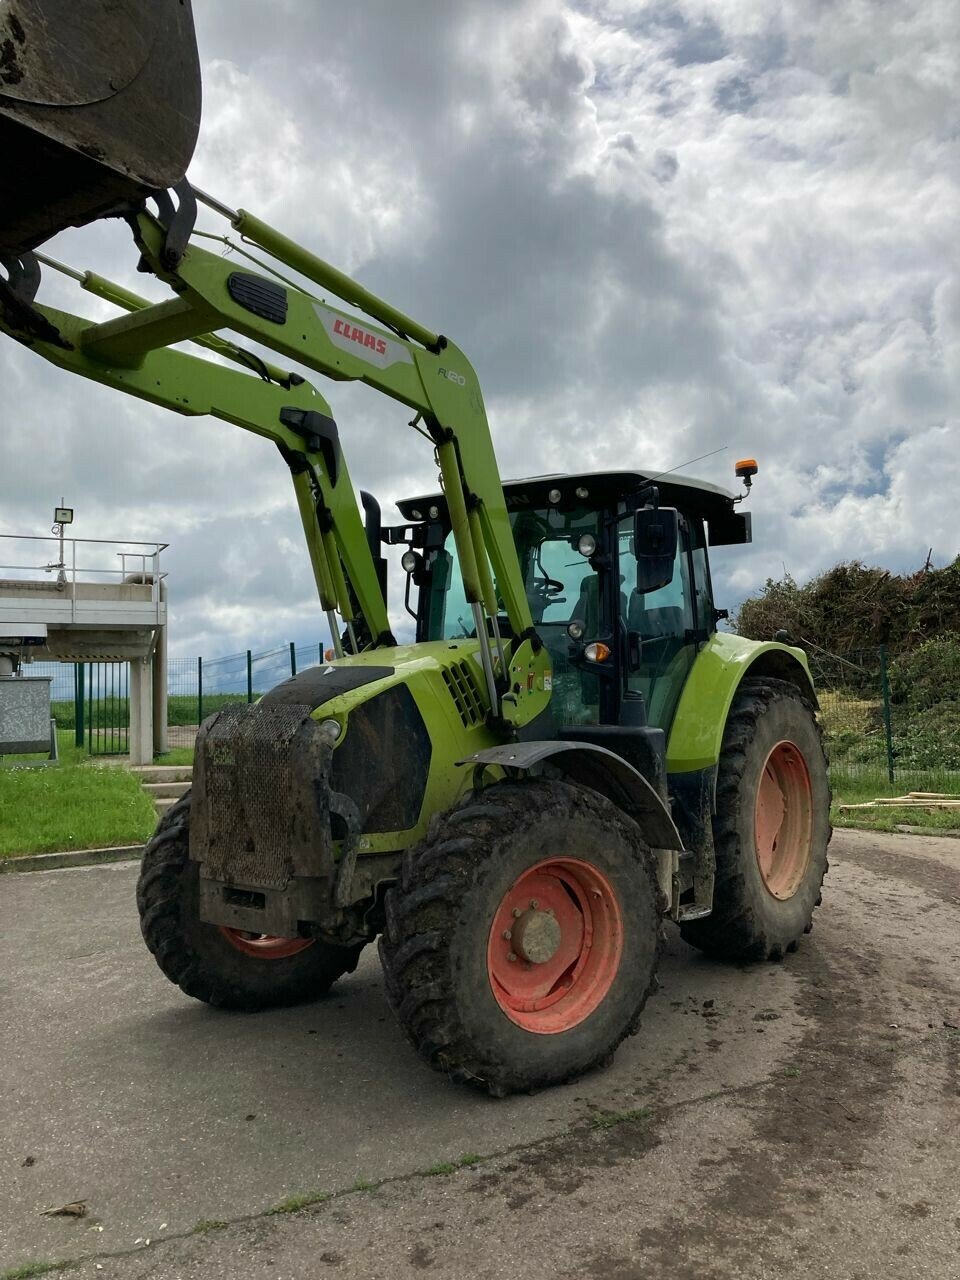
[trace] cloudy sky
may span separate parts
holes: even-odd
[[[460,344],[478,369],[504,475],[617,466],[664,469],[725,446],[689,472],[729,484],[735,458],[752,453],[762,468],[753,494],[755,545],[715,553],[719,603],[734,606],[769,576],[806,578],[842,558],[906,569],[960,552],[960,319],[957,83],[960,18],[955,0],[685,0],[635,4],[627,0],[354,0],[194,0],[204,78],[204,118],[191,178],[232,205],[247,207]],[[209,419],[182,419],[58,372],[13,343],[0,343],[0,532],[43,532],[61,492],[77,509],[76,536],[165,540],[176,653],[212,655],[323,635],[286,469],[272,446]],[[389,517],[394,498],[433,484],[432,457],[404,425],[409,414],[365,388],[327,384],[355,482],[379,494]],[[50,252],[143,289],[127,233],[117,224],[63,234]],[[43,299],[103,316],[89,297],[45,280]]]

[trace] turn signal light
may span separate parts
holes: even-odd
[[[608,660],[611,654],[610,648],[605,644],[601,642],[594,642],[586,646],[584,653],[586,658],[590,661],[599,663]]]

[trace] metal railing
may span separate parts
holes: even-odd
[[[37,582],[37,573],[56,574],[56,585],[71,602],[70,623],[78,621],[77,585],[111,583],[120,585],[139,576],[143,585],[150,587],[150,602],[155,623],[161,624],[161,581],[164,576],[160,564],[160,555],[170,544],[121,540],[67,538],[55,535],[24,535],[0,534],[0,557],[6,561],[5,550],[10,543],[53,544],[58,554],[56,559],[38,565],[35,559],[27,563],[0,563],[0,576],[17,575],[6,580],[19,589],[46,585]],[[86,565],[78,563],[78,547],[114,547],[113,555],[120,558],[120,568],[114,568],[104,564]],[[81,560],[92,553],[81,552]],[[81,613],[85,602],[81,601]]]

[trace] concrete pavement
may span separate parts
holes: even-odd
[[[385,1005],[374,953],[317,1005],[251,1017],[219,1013],[186,999],[162,977],[140,940],[133,901],[134,866],[120,865],[3,878],[0,888],[0,1012],[4,1066],[0,1118],[0,1267],[80,1258],[79,1274],[133,1277],[235,1276],[291,1276],[511,1275],[681,1276],[960,1276],[960,1182],[956,1150],[960,1124],[960,843],[843,831],[833,842],[831,875],[814,933],[784,965],[731,969],[708,962],[672,936],[661,975],[664,988],[650,1001],[641,1033],[622,1048],[611,1068],[560,1090],[497,1102],[453,1086],[420,1065],[402,1040]],[[42,1208],[86,1199],[86,1218],[41,1217]],[[332,1198],[298,1214],[268,1214],[321,1192]],[[423,1176],[466,1156],[483,1158],[465,1168]]]

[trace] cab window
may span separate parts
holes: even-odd
[[[627,673],[628,688],[644,694],[650,723],[669,730],[680,693],[696,653],[695,634],[694,593],[690,567],[690,529],[682,517],[673,580],[660,590],[642,594],[633,589],[629,593],[625,622],[626,630],[634,639],[633,649],[640,657]],[[633,544],[633,520],[631,516],[619,525],[620,573],[627,587],[636,582],[636,560]]]
[[[558,726],[599,722],[599,676],[572,664],[567,626],[574,618],[582,622],[589,639],[598,635],[601,628],[598,576],[576,546],[583,533],[599,539],[598,512],[581,508],[565,511],[550,508],[519,511],[510,517],[526,595],[533,621],[551,656],[553,669],[552,717]],[[422,604],[422,630],[424,639],[458,639],[475,635],[472,611],[466,601],[453,536],[448,534],[444,548],[433,556],[428,589]]]

